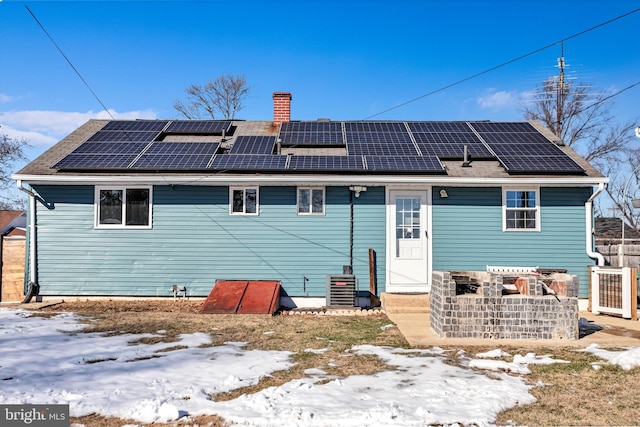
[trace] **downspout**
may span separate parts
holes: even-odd
[[[593,201],[604,189],[604,183],[598,184],[598,188],[585,203],[586,229],[586,252],[589,257],[593,259],[597,259],[597,266],[605,266],[605,261],[604,256],[596,251],[594,247],[593,234]]]
[[[17,188],[29,196],[29,286],[23,303],[28,303],[34,295],[38,294],[39,287],[37,283],[36,264],[36,211],[35,213],[36,205],[36,194],[33,190],[25,188],[23,185],[22,180],[17,180]]]

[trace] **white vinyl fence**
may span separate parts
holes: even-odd
[[[638,303],[637,298],[637,269],[628,267],[602,267],[594,266],[590,268],[590,301],[591,311],[596,314],[602,313],[607,314],[617,315],[627,319],[637,320],[637,307]]]

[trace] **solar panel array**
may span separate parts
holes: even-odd
[[[155,142],[129,167],[133,169],[150,169],[154,170],[169,169],[206,169],[210,164],[221,143],[174,142]]]
[[[408,126],[419,148],[423,155],[430,155],[437,156],[442,159],[463,159],[466,145],[468,158],[475,159],[489,159],[493,158],[493,154],[467,123],[463,122],[408,122]]]
[[[232,123],[231,121],[199,120],[178,120],[171,122],[164,132],[170,134],[203,134],[220,135],[229,131]]]
[[[283,146],[298,146],[302,145],[323,146],[343,146],[344,142],[342,124],[341,122],[316,121],[314,122],[284,122],[281,126],[279,137]]]
[[[159,121],[151,120],[131,121],[111,121],[52,167],[63,170],[196,170],[249,172],[254,171],[389,173],[414,173],[439,174],[446,173],[441,161],[445,159],[463,159],[466,150],[468,160],[497,159],[509,174],[583,174],[586,170],[530,124],[526,122],[382,122],[356,121],[334,122],[328,121],[284,122],[277,136],[236,135],[228,155],[220,152],[220,136],[232,129],[232,121],[199,120]],[[285,147],[303,146],[307,151],[317,148],[330,147],[344,151],[346,155],[274,155],[277,137]],[[200,135],[198,139],[219,135],[210,142],[170,142],[161,140],[168,135]]]
[[[230,151],[231,154],[273,154],[276,138],[271,136],[238,136],[235,141]]]
[[[510,174],[562,173],[584,173],[585,169],[574,160],[563,152],[558,146],[550,141],[529,123],[525,122],[512,123],[486,122],[471,123],[486,144],[495,154],[498,160]]]
[[[403,122],[345,122],[345,135],[347,143],[347,151],[349,155],[399,156],[418,156],[419,154],[415,145]]]
[[[287,160],[287,155],[265,155],[243,154],[228,154],[224,155],[216,155],[210,168],[219,171],[280,171],[285,169]]]
[[[291,171],[364,171],[364,165],[362,156],[341,156],[319,155],[292,155],[290,158],[287,169]]]

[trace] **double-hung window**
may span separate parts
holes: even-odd
[[[505,189],[503,192],[503,207],[504,225],[503,229],[506,231],[540,231],[539,189]]]
[[[258,215],[259,211],[259,206],[258,187],[248,187],[246,188],[230,188],[230,214],[235,215]]]
[[[297,211],[299,215],[323,215],[325,211],[325,189],[321,187],[298,187],[297,194]]]
[[[151,228],[151,209],[152,191],[150,187],[121,187],[112,186],[108,187],[96,187],[95,194],[95,226],[98,228]]]

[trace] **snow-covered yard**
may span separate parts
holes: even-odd
[[[214,402],[209,395],[255,384],[273,372],[291,367],[290,353],[285,351],[246,350],[244,343],[234,341],[213,347],[208,333],[183,334],[179,343],[129,344],[143,336],[81,333],[83,326],[74,314],[62,314],[51,318],[33,317],[25,310],[1,308],[0,317],[0,404],[69,404],[71,416],[80,417],[91,413],[136,420],[141,423],[166,422],[192,416],[215,414],[239,426],[420,426],[432,424],[474,423],[484,425],[493,423],[498,413],[515,405],[532,403],[535,399],[530,393],[532,386],[521,376],[529,372],[527,366],[536,363],[564,363],[549,356],[507,354],[498,349],[485,353],[457,357],[458,365],[446,363],[443,349],[411,350],[366,345],[356,346],[331,363],[348,363],[350,357],[360,354],[376,355],[389,366],[389,370],[372,375],[332,378],[320,366],[306,371],[307,377],[227,401]],[[585,349],[626,369],[639,365],[640,348],[614,352],[593,346]]]

